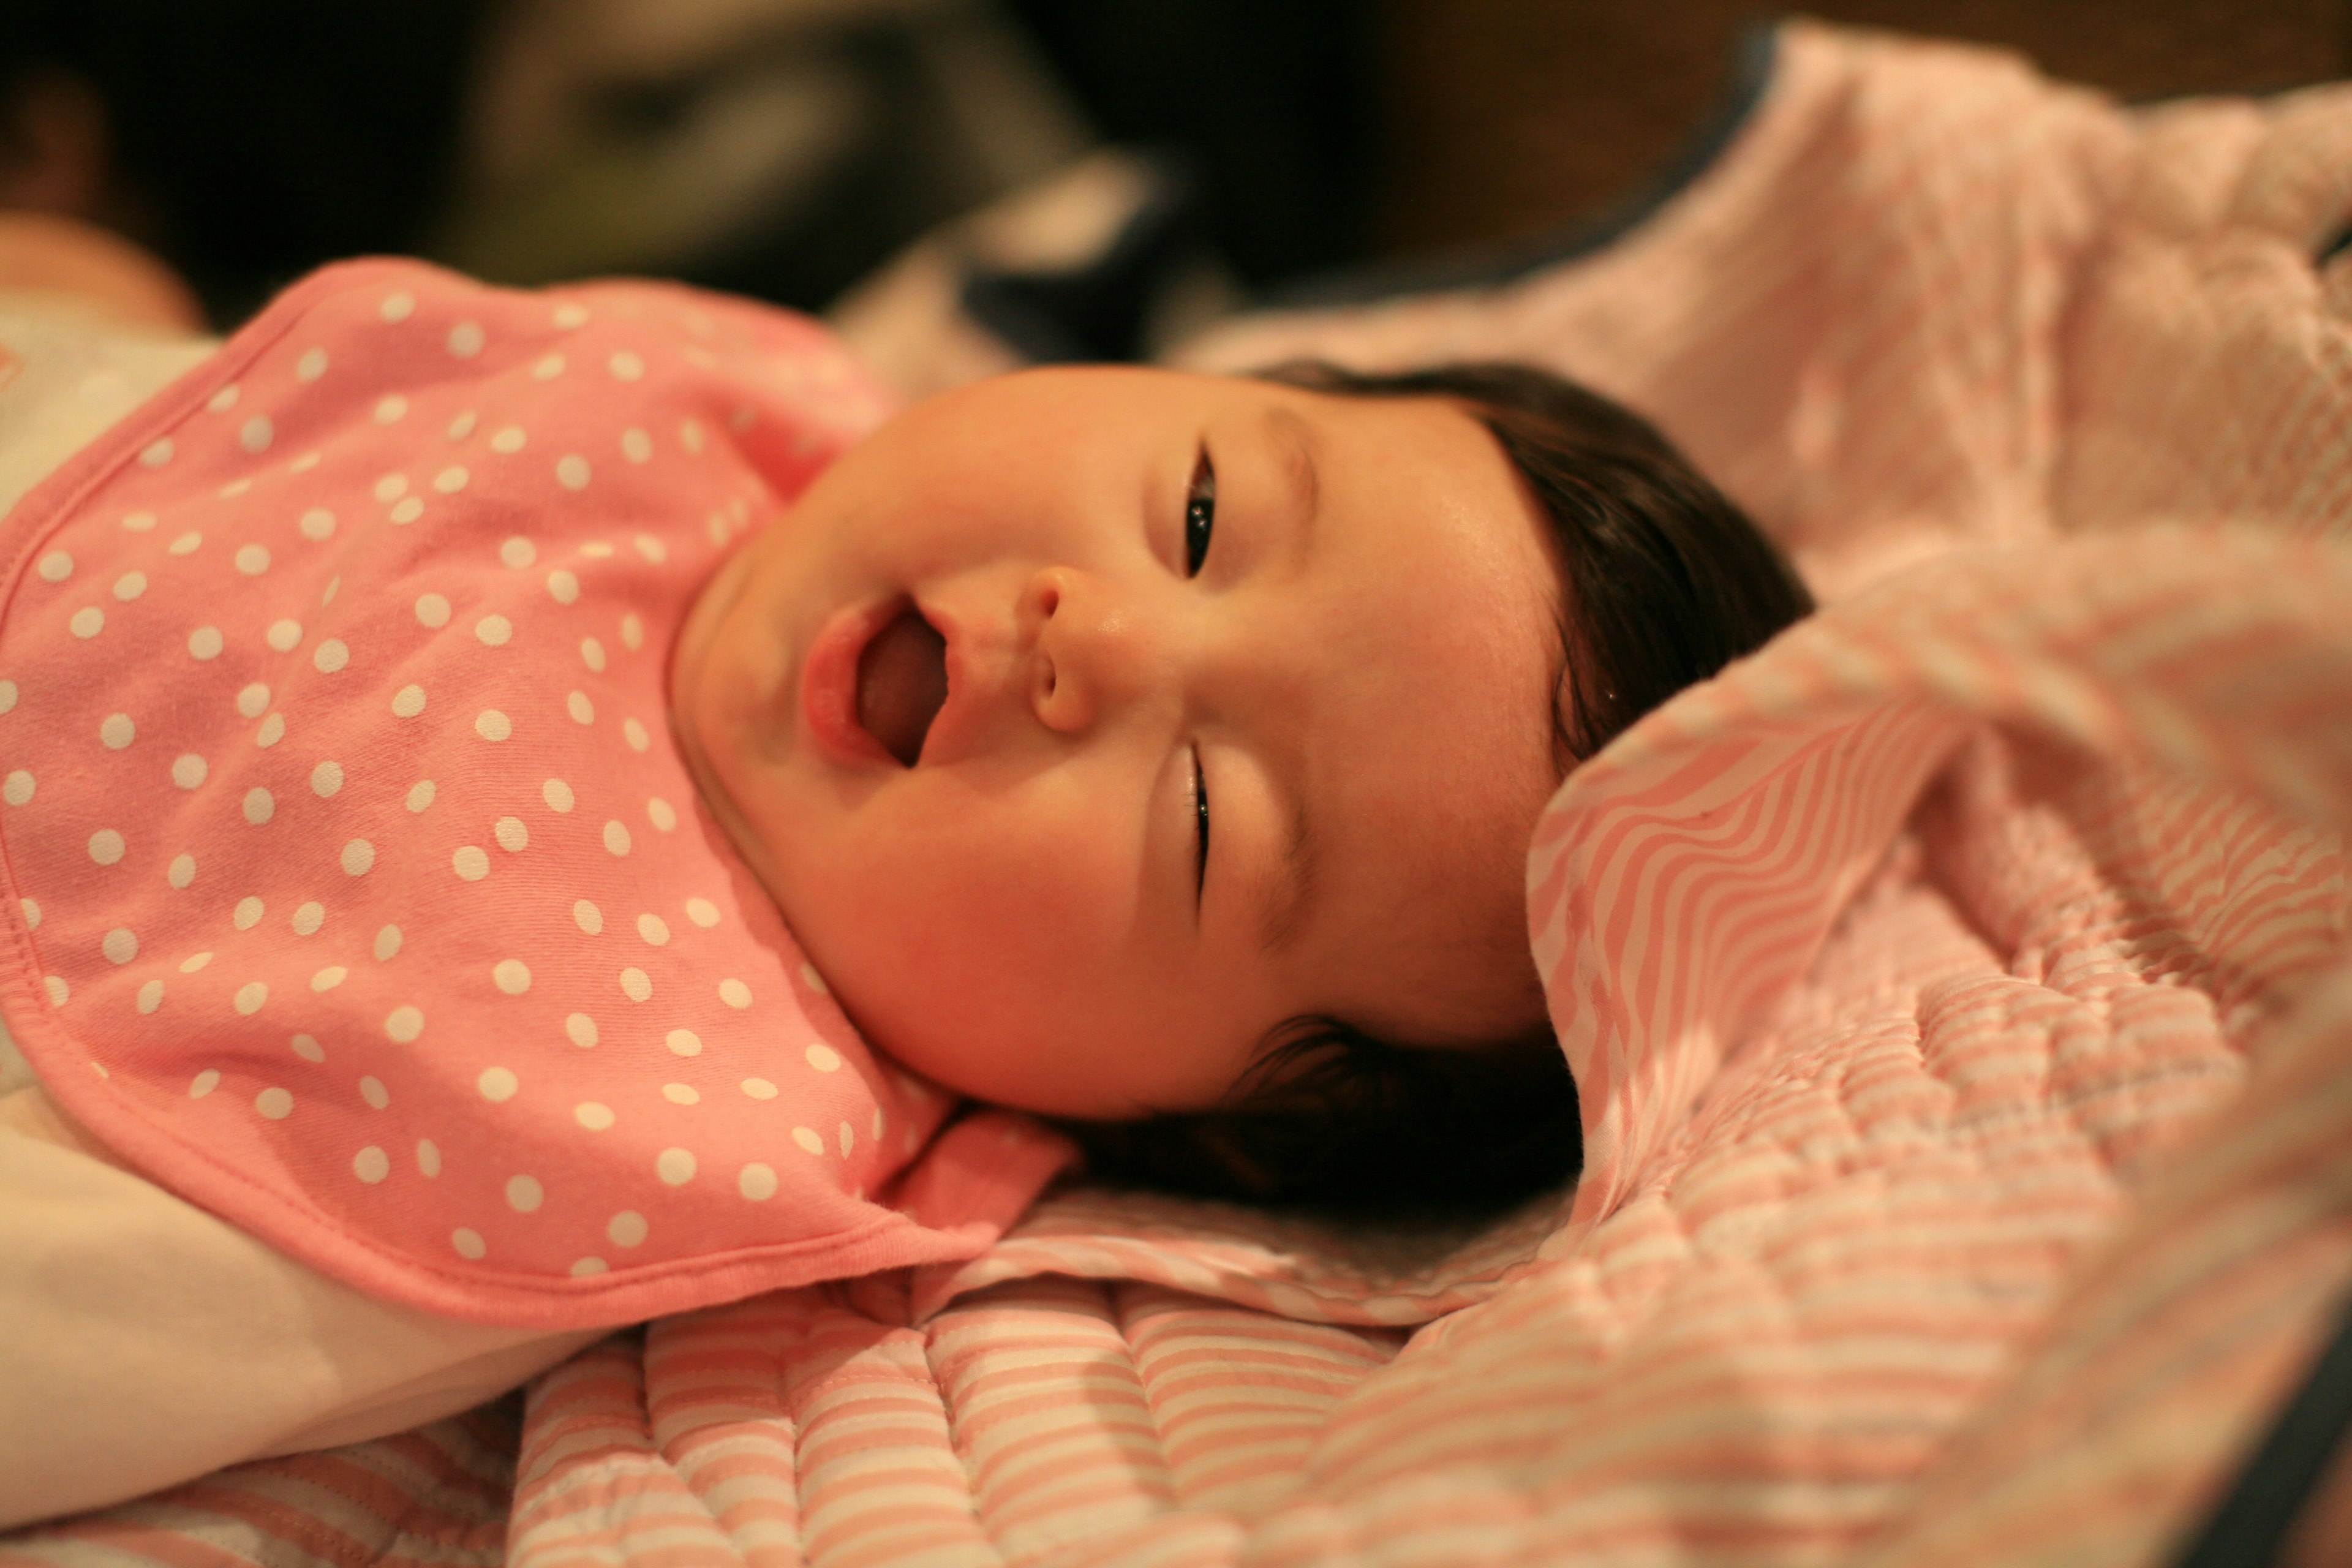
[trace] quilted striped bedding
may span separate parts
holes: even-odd
[[[1531,933],[1584,1102],[1588,1172],[1577,1189],[1471,1234],[1341,1232],[1301,1220],[1074,1189],[971,1264],[768,1296],[608,1340],[499,1407],[379,1444],[240,1468],[153,1499],[0,1538],[0,1564],[517,1563],[518,1568],[785,1568],[792,1564],[2162,1563],[2197,1524],[2335,1324],[2352,1270],[2352,990],[2344,841],[2352,796],[2352,262],[2326,253],[2352,215],[2352,89],[2126,111],[1989,53],[1798,25],[1782,29],[1766,91],[1708,171],[1614,244],[1498,288],[1240,322],[1191,351],[1195,363],[1243,367],[1304,352],[1372,364],[1498,355],[1550,363],[1649,411],[1792,550],[1828,607],[1763,652],[1652,715],[1570,779],[1542,820],[1528,862]],[[2352,1557],[2352,1487],[2332,1486],[2296,1528],[2290,1562]]]

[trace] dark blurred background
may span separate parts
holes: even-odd
[[[321,259],[373,250],[423,253],[499,280],[529,283],[617,271],[663,273],[816,309],[934,224],[1048,176],[1105,142],[1154,150],[1197,196],[1194,221],[1244,295],[1342,269],[1522,242],[1588,221],[1641,187],[1706,123],[1731,79],[1738,36],[1782,8],[1727,0],[0,0],[0,207],[84,217],[143,243],[181,270],[222,328]],[[2141,100],[2202,91],[2268,90],[2352,74],[2352,0],[1823,0],[1812,16],[2009,45],[2052,72]]]

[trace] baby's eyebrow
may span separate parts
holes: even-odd
[[[1294,547],[1302,557],[1311,551],[1319,510],[1320,494],[1319,473],[1316,458],[1317,437],[1312,426],[1294,409],[1276,403],[1268,409],[1266,419],[1270,438],[1285,458],[1285,468],[1293,493],[1293,511],[1300,530]]]
[[[1317,843],[1302,791],[1289,789],[1289,809],[1286,814],[1280,857],[1261,894],[1264,911],[1261,945],[1269,957],[1280,957],[1306,926],[1318,887]]]

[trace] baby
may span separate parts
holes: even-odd
[[[1372,378],[1307,365],[1245,380],[1114,368],[1038,370],[948,394],[852,442],[870,402],[797,322],[668,289],[507,296],[398,264],[366,264],[306,283],[11,518],[0,714],[16,707],[2,819],[22,907],[0,1005],[42,1084],[0,1100],[12,1125],[202,1204],[297,1277],[312,1331],[433,1341],[366,1398],[314,1399],[306,1423],[248,1426],[141,1468],[114,1432],[106,1484],[70,1486],[28,1373],[0,1403],[0,1522],[87,1505],[242,1456],[366,1436],[472,1403],[619,1322],[786,1284],[971,1255],[1010,1221],[1063,1156],[1001,1115],[953,1114],[956,1097],[1052,1119],[1111,1177],[1254,1198],[1362,1203],[1506,1199],[1574,1173],[1576,1110],[1524,936],[1525,839],[1564,772],[1664,697],[1759,644],[1807,608],[1802,588],[1756,531],[1640,419],[1540,372],[1480,365]],[[37,1226],[46,1196],[93,1173],[0,1160],[0,1186]],[[110,1293],[108,1323],[171,1323],[193,1288]],[[574,614],[618,632],[540,638],[560,667],[496,662]],[[565,999],[615,984],[604,954],[639,906],[615,1005]],[[35,1325],[53,1303],[21,1269],[0,1315]],[[643,701],[674,745],[629,716],[624,749],[583,750]],[[789,503],[749,537],[744,482]],[[136,632],[184,569],[168,637]],[[494,477],[535,442],[539,491]],[[614,426],[620,462],[561,448]],[[728,405],[781,376],[800,401]],[[154,781],[106,771],[152,754]],[[604,795],[643,806],[633,833]]]

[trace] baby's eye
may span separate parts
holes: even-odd
[[[1210,545],[1215,510],[1215,476],[1205,447],[1200,453],[1187,494],[1184,524],[1184,536],[1188,576],[1199,574]]]
[[[1204,774],[1196,747],[1193,753],[1193,785],[1196,825],[1196,900],[1204,886],[1210,838],[1210,811]]]

